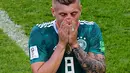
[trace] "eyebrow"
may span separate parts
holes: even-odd
[[[73,11],[70,13],[78,13],[78,11]],[[64,12],[59,12],[59,14],[67,14]]]
[[[62,12],[58,13],[61,14],[66,14],[68,13]]]
[[[70,12],[73,13],[78,13],[78,11],[72,11],[74,12]]]

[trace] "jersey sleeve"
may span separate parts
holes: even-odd
[[[30,34],[29,43],[28,42],[29,47],[29,51],[30,61],[31,64],[37,62],[43,62],[47,61],[48,57],[47,56],[46,46],[43,42],[42,34],[41,33],[39,29],[41,29],[39,27],[35,26],[32,30]]]
[[[95,54],[103,54],[103,56],[105,52],[104,41],[103,40],[101,31],[99,27],[95,22],[92,28],[92,31],[90,33],[90,42],[89,40],[90,44],[90,47],[89,52],[93,52]]]

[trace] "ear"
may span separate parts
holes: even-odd
[[[51,7],[51,11],[54,18],[55,16],[55,11],[53,7]]]
[[[79,5],[80,14],[81,16],[82,10],[82,5]]]
[[[80,10],[82,13],[82,5],[80,5]]]

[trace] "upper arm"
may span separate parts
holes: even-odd
[[[34,27],[32,30],[31,35],[30,33],[29,44],[29,49],[30,63],[32,64],[38,62],[44,62],[48,59],[47,55],[46,46],[44,42],[43,44],[43,37],[38,27]]]
[[[89,41],[90,45],[89,52],[91,52],[95,54],[100,54],[104,55],[105,48],[104,45],[104,41],[103,40],[101,31],[99,27],[95,22],[94,24],[91,31],[90,32],[90,40]]]

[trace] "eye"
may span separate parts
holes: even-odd
[[[74,16],[78,13],[76,12],[71,13],[72,16]]]
[[[65,13],[60,13],[61,16],[64,17],[68,14]]]

